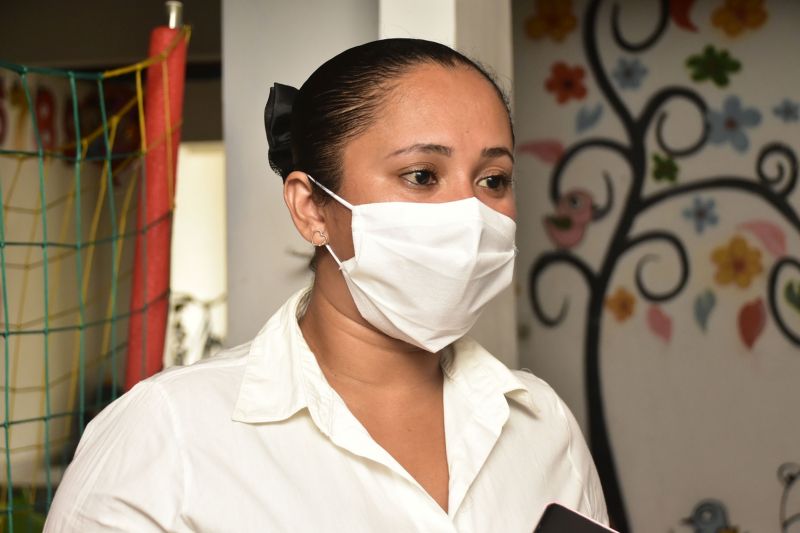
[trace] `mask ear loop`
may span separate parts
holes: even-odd
[[[352,211],[354,208],[354,206],[342,198],[320,183],[311,176],[306,174],[307,178],[312,182],[319,187],[331,197],[339,203],[348,209]]]
[[[349,210],[353,211],[353,205],[348,202],[334,193],[329,189],[320,183],[307,173],[306,176],[312,182],[319,187],[331,197]],[[327,235],[323,232],[321,232],[324,237],[324,242],[319,244],[325,246],[328,251],[334,259],[339,267],[339,271],[344,269],[342,263],[332,249],[328,241]]]

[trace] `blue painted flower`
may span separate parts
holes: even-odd
[[[648,73],[648,69],[636,58],[630,59],[620,58],[615,69],[612,74],[617,81],[621,89],[638,89]]]
[[[787,98],[780,103],[780,104],[773,108],[773,113],[784,122],[796,122],[800,121],[800,104],[794,102]]]
[[[708,141],[714,144],[723,144],[729,141],[734,149],[740,152],[745,152],[750,144],[744,128],[751,128],[760,124],[762,114],[755,108],[744,108],[738,96],[730,95],[725,100],[721,111],[709,110],[707,116],[710,128]]]
[[[695,230],[698,234],[702,234],[704,230],[707,226],[715,226],[718,222],[718,218],[715,212],[715,202],[713,198],[709,198],[705,200],[699,196],[695,196],[694,201],[692,206],[688,207],[683,210],[683,217],[693,222]]]

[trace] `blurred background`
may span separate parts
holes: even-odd
[[[186,364],[250,339],[290,294],[309,282],[310,245],[298,237],[283,204],[280,178],[269,169],[262,113],[272,82],[299,86],[319,64],[348,47],[383,37],[421,37],[449,44],[484,64],[512,96],[517,144],[515,174],[519,216],[517,282],[488,308],[473,334],[510,368],[527,368],[550,383],[571,407],[585,432],[600,472],[614,525],[624,532],[800,532],[800,287],[800,192],[797,186],[800,121],[800,2],[787,0],[263,0],[184,1],[184,22],[191,25],[172,229],[169,310],[163,365]],[[4,3],[0,59],[17,64],[103,72],[145,58],[150,29],[166,22],[163,2],[38,1]],[[41,383],[39,356],[44,338],[72,362],[73,344],[46,332],[27,344],[8,332],[45,314],[35,303],[3,310],[7,435],[15,399],[35,411],[59,398],[42,399],[49,388],[11,383],[11,374]],[[43,462],[41,424],[9,441],[4,490],[39,513],[47,507],[43,471],[58,471]],[[0,149],[19,151],[31,134],[17,124],[23,106],[12,75],[0,70]],[[9,191],[24,199],[24,185],[11,191],[17,166],[0,161],[6,232],[29,230],[31,215],[10,208]],[[38,86],[52,92],[54,132],[63,132],[71,107],[67,82],[41,80]],[[19,298],[24,272],[35,272],[35,258],[19,256],[26,267],[2,282],[9,299]],[[62,436],[52,453],[70,458],[70,438]],[[87,383],[102,390],[115,367]],[[35,205],[38,182],[30,180],[29,202]],[[70,180],[74,171],[66,166],[53,174]],[[103,296],[107,284],[100,277],[92,290]],[[61,431],[77,437],[75,424]],[[122,275],[120,301],[127,289]],[[28,492],[7,491],[11,484]]]

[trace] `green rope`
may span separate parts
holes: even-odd
[[[2,295],[3,315],[6,319],[3,326],[4,356],[4,439],[6,450],[10,449],[9,423],[11,424],[9,383],[10,377],[10,349],[9,312],[6,269],[5,248],[5,213],[0,211],[0,275],[2,279]],[[5,513],[9,531],[13,531],[13,513],[14,509],[12,484],[13,480],[10,453],[6,452],[6,475],[7,499]],[[0,185],[0,207],[4,206],[3,199],[3,189]]]
[[[148,328],[146,316],[150,307],[169,301],[169,289],[154,297],[147,293],[147,269],[142,270],[144,294],[136,308],[117,306],[127,301],[118,294],[121,285],[131,283],[129,250],[138,244],[140,267],[147,265],[148,233],[157,225],[171,220],[171,210],[150,221],[147,214],[146,146],[137,151],[123,152],[118,147],[128,144],[122,136],[130,113],[141,112],[141,100],[110,107],[106,99],[113,80],[125,75],[129,84],[135,75],[136,95],[141,98],[141,74],[154,63],[153,57],[129,67],[109,72],[85,72],[20,65],[0,60],[0,83],[5,85],[11,76],[20,81],[12,87],[12,101],[17,121],[30,118],[30,128],[17,122],[13,144],[0,149],[0,287],[1,297],[0,334],[4,355],[2,440],[0,444],[5,460],[5,504],[0,503],[0,531],[40,531],[53,499],[58,477],[54,468],[67,466],[88,419],[124,392],[121,380],[125,353],[130,351],[130,343],[119,322],[141,316],[141,373],[145,372]],[[53,148],[47,136],[50,131],[35,104],[56,102],[40,99],[43,77],[59,78],[59,96],[71,99],[64,110],[73,121],[74,144]],[[31,362],[30,356],[42,357],[42,374],[31,383],[20,369]],[[91,93],[92,108],[81,125],[83,89]],[[30,343],[36,344],[42,338],[42,353],[30,354]],[[129,209],[137,210],[140,218],[127,226]],[[104,287],[98,292],[93,281],[98,270]],[[18,136],[31,131],[35,147]],[[22,220],[30,221],[30,236],[24,233]],[[138,114],[140,134],[145,136],[142,114]],[[72,182],[64,181],[64,168],[72,174]],[[153,146],[170,139],[147,139]],[[110,266],[102,264],[110,247]],[[94,202],[91,226],[84,219],[91,211]],[[61,224],[56,223],[54,212],[64,219]],[[102,179],[93,179],[98,171],[105,174]],[[74,217],[74,240],[69,235]],[[28,304],[27,290],[35,295]],[[31,274],[41,267],[41,277]],[[67,343],[56,335],[70,337]],[[24,435],[35,434],[35,442]],[[104,277],[110,267],[110,281]],[[41,282],[42,299],[37,296]]]
[[[132,311],[128,311],[121,313],[114,313],[109,317],[86,322],[82,325],[56,326],[46,329],[34,329],[0,332],[0,336],[33,335],[42,335],[47,331],[50,333],[59,333],[78,330],[79,329],[86,329],[120,321],[121,320],[136,315],[146,313],[151,305],[169,298],[169,290],[166,290],[151,300],[147,301],[141,306]]]
[[[67,243],[51,241],[46,242],[38,241],[8,241],[4,244],[8,247],[27,247],[34,246],[39,247],[43,246],[63,248],[77,250],[81,248],[85,249],[90,247],[109,243],[113,241],[125,240],[135,236],[141,235],[145,238],[151,228],[168,219],[172,218],[172,212],[167,212],[147,224],[140,229],[130,230],[120,234],[89,241],[85,241],[80,244],[76,243]]]
[[[82,434],[84,415],[83,410],[85,393],[84,389],[85,375],[85,304],[81,288],[83,276],[82,251],[83,246],[82,241],[81,168],[83,152],[83,148],[80,144],[81,137],[77,90],[74,73],[70,73],[70,90],[76,143],[74,168],[75,176],[75,213],[76,235],[76,287],[78,287],[79,311],[79,412],[79,430]]]
[[[16,73],[20,75],[27,73],[32,73],[51,76],[62,77],[74,77],[78,79],[93,81],[102,78],[103,72],[90,72],[72,71],[60,69],[41,67],[26,66],[0,60],[0,69],[5,69]]]
[[[102,79],[98,79],[97,83],[98,89],[103,131],[103,136],[107,158],[106,163],[107,197],[110,221],[112,229],[112,235],[117,235],[117,225],[115,203],[113,192],[114,188],[113,179],[113,172],[110,157],[112,151],[110,143],[105,103],[104,91]],[[112,239],[111,244],[111,304],[112,314],[116,309],[117,277],[116,271],[117,249],[117,239]],[[117,393],[117,367],[116,354],[112,352],[112,397],[116,397]],[[116,321],[111,321],[111,345],[116,345]]]
[[[47,221],[46,198],[44,176],[44,162],[43,145],[36,117],[36,111],[30,92],[27,73],[23,71],[20,75],[30,115],[39,155],[38,160],[39,187],[40,197],[42,231],[43,279],[44,331],[43,337],[44,351],[43,357],[45,392],[45,417],[44,424],[45,436],[44,440],[45,464],[50,465],[50,423],[49,419],[51,406],[49,380],[49,270],[47,236]],[[52,499],[52,484],[50,468],[45,468],[47,499],[48,508]]]

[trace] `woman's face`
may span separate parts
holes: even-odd
[[[421,202],[449,202],[473,196],[495,210],[512,218],[516,215],[511,179],[513,170],[512,136],[505,106],[490,83],[472,68],[422,64],[397,80],[370,126],[365,132],[346,144],[343,151],[343,177],[338,195],[354,204],[400,201]],[[331,228],[331,243],[343,259],[353,255],[349,212],[336,202],[328,202],[325,208],[335,228]]]

